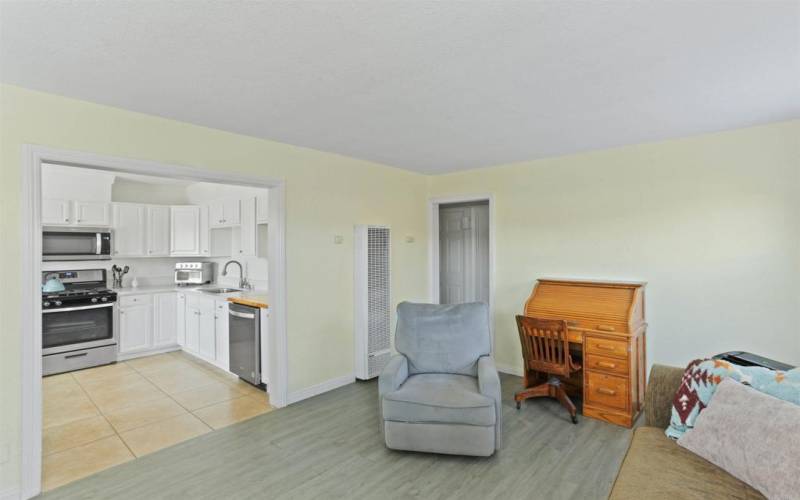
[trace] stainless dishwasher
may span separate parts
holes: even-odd
[[[239,304],[231,303],[229,307],[229,370],[242,379],[256,386],[261,386],[260,333],[260,309]]]

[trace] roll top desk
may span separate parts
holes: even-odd
[[[567,321],[570,345],[583,353],[582,387],[584,416],[631,428],[643,407],[646,379],[646,334],[644,282],[616,282],[550,279],[539,279],[525,304],[524,315],[546,319],[562,319]],[[526,388],[537,375],[526,371],[525,382]]]

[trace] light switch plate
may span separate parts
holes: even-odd
[[[343,242],[343,236],[341,235],[335,235],[334,238],[334,244],[342,244]]]

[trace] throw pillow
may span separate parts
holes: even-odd
[[[678,440],[678,444],[721,468],[759,491],[770,499],[796,499],[800,490],[800,475],[797,468],[800,463],[800,407],[760,392],[728,377],[719,384],[712,402],[700,415],[693,429],[687,432]]]
[[[678,440],[687,430],[692,428],[699,414],[708,406],[719,384],[727,377],[750,386],[757,390],[786,401],[800,405],[800,367],[786,372],[776,371],[761,367],[745,367],[719,360],[694,360],[687,366],[680,386],[673,400],[670,425],[666,430],[666,436]]]

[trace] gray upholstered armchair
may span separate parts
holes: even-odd
[[[391,359],[379,377],[379,392],[382,426],[387,447],[394,449],[460,455],[490,456],[501,447],[501,388],[498,374],[490,354],[490,337],[488,307],[483,302],[454,305],[416,304],[404,302],[398,305],[395,344],[398,354]]]

